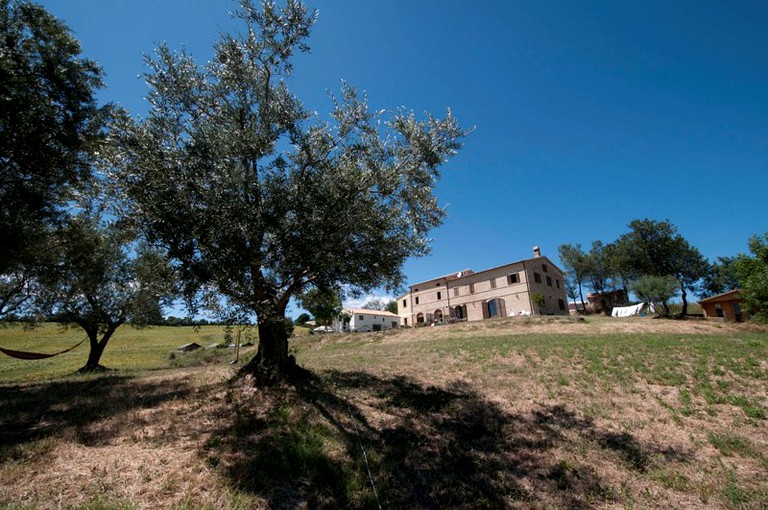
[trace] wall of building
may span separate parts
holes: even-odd
[[[568,315],[563,274],[545,257],[538,257],[481,272],[464,275],[452,275],[420,283],[411,287],[409,293],[398,298],[398,312],[405,325],[413,326],[421,322],[428,323],[444,321],[451,317],[472,321],[493,317],[543,314]],[[530,301],[533,293],[538,293],[545,297],[544,307],[538,307]]]
[[[725,301],[710,303],[702,303],[702,307],[705,317],[712,318],[722,318],[728,321],[740,321],[744,319],[744,313],[741,307],[739,300],[728,300],[730,301]]]
[[[534,303],[534,308],[538,308],[537,314],[548,315],[569,315],[568,306],[564,282],[564,276],[560,270],[555,266],[545,257],[541,257],[524,261],[528,281],[531,294],[541,294],[545,299],[544,307],[537,307]]]
[[[382,331],[399,327],[400,323],[400,317],[389,314],[375,314],[348,311],[350,317],[350,321],[348,325],[337,328],[342,331],[359,332]]]

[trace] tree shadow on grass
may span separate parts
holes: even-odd
[[[643,444],[630,435],[598,430],[593,422],[562,406],[541,407],[532,413],[510,414],[465,383],[456,382],[443,388],[425,385],[405,377],[379,377],[363,372],[332,372],[307,375],[280,394],[251,393],[250,399],[240,397],[233,403],[235,419],[208,442],[205,453],[211,462],[219,464],[236,489],[264,496],[273,508],[294,508],[305,504],[311,508],[384,508],[504,508],[532,504],[585,509],[616,498],[615,491],[589,466],[557,458],[575,435],[593,443],[598,451],[617,452],[628,461],[628,469],[644,470],[657,450],[652,446]]]
[[[166,401],[185,398],[191,394],[190,387],[182,380],[149,382],[122,375],[102,375],[80,380],[57,381],[48,383],[0,386],[0,463],[6,458],[18,455],[18,447],[31,442],[50,437],[58,437],[67,432],[72,432],[79,443],[90,446],[107,443],[122,432],[121,428],[104,426],[91,430],[90,426],[107,419],[119,416],[134,410],[153,408]]]

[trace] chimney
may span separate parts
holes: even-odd
[[[539,246],[534,246],[533,249],[534,257],[539,258],[537,257],[541,257],[541,251]]]

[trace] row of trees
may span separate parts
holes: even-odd
[[[0,200],[0,234],[5,242],[0,261],[0,315],[45,311],[84,329],[91,340],[91,354],[85,369],[97,369],[102,351],[119,325],[145,323],[147,312],[179,294],[192,312],[208,305],[236,316],[256,316],[259,335],[258,353],[248,368],[262,384],[278,380],[291,369],[284,312],[292,297],[397,288],[403,281],[402,265],[406,258],[429,253],[428,234],[445,216],[433,193],[441,165],[457,152],[466,133],[453,116],[419,118],[408,110],[370,112],[365,97],[346,83],[332,100],[328,119],[308,111],[288,87],[294,54],[309,50],[306,42],[318,14],[297,1],[288,0],[282,8],[266,1],[259,7],[243,0],[236,15],[244,27],[240,33],[220,35],[211,61],[200,65],[189,55],[161,45],[147,61],[150,111],[139,119],[113,105],[97,106],[94,93],[102,86],[100,67],[80,55],[80,46],[66,27],[40,7],[26,1],[0,0],[0,93],[3,105],[0,115]]]
[[[632,292],[641,300],[660,304],[664,313],[669,314],[668,301],[679,294],[682,304],[681,316],[688,315],[688,300],[691,293],[707,297],[741,287],[748,310],[760,317],[768,308],[768,246],[768,234],[762,238],[756,236],[749,242],[752,256],[722,257],[711,263],[704,258],[698,249],[690,244],[669,221],[659,221],[647,219],[635,219],[629,223],[629,230],[612,243],[594,241],[588,252],[579,245],[564,244],[559,247],[559,254],[567,275],[566,290],[570,299],[578,299],[585,310],[584,289],[589,289],[603,300],[603,309],[608,309],[607,296],[614,292]]]

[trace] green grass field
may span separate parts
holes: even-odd
[[[216,344],[224,334],[220,328],[159,328],[123,331],[107,349],[103,362],[114,371],[98,376],[72,376],[85,361],[85,347],[43,363],[0,359],[0,399],[5,412],[0,418],[0,508],[331,508],[588,508],[691,508],[764,509],[768,500],[768,328],[703,321],[591,318],[501,320],[376,334],[302,336],[291,340],[291,349],[307,372],[293,383],[266,390],[254,389],[248,379],[236,378],[229,355],[168,360],[169,353],[182,343]],[[79,336],[50,327],[31,332],[0,330],[0,346],[37,351],[43,338],[52,352],[72,344]]]
[[[226,361],[233,359],[233,349],[219,349],[215,356],[211,353],[195,352],[185,355],[179,354],[176,349],[183,344],[196,343],[205,348],[224,342],[225,332],[223,326],[181,327],[156,327],[136,328],[125,326],[119,328],[107,346],[100,363],[108,368],[125,372],[135,372],[155,370],[183,365],[187,356],[192,362],[204,359]],[[88,341],[72,351],[49,359],[24,361],[0,354],[0,382],[49,380],[69,376],[85,364],[88,354]],[[55,353],[70,347],[86,337],[79,328],[65,329],[55,324],[44,324],[29,331],[20,326],[10,326],[0,327],[0,347],[16,350],[44,353]],[[307,334],[306,328],[296,328],[295,335],[300,336]],[[254,342],[257,341],[257,333],[253,330]],[[246,342],[245,335],[241,341]]]
[[[169,355],[182,345],[194,342],[204,347],[222,342],[224,335],[223,328],[218,326],[204,326],[196,330],[191,327],[153,327],[140,329],[124,326],[117,330],[107,347],[102,358],[102,364],[110,368],[125,371],[152,370],[169,367]],[[13,359],[6,356],[0,357],[0,381],[28,381],[59,378],[71,374],[84,365],[88,354],[88,341],[74,350],[56,357],[41,360],[25,361]],[[19,327],[5,327],[0,330],[0,346],[16,350],[46,353],[58,352],[73,345],[86,337],[78,328],[65,330],[54,324],[45,324],[28,332]]]

